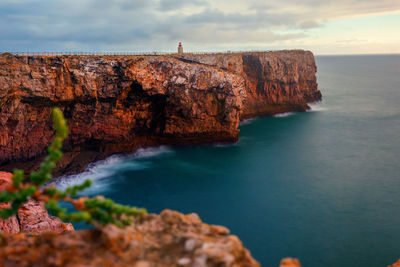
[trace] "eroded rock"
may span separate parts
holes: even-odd
[[[285,258],[281,260],[279,267],[301,267],[300,261],[298,259],[294,258]]]
[[[140,266],[244,266],[260,266],[251,256],[250,253],[236,236],[229,235],[226,231],[220,232],[213,230],[214,226],[203,223],[197,216],[186,215],[170,210],[165,210],[159,215],[149,214],[138,220],[133,225],[123,229],[112,226],[108,226],[100,230],[90,230],[78,231],[57,235],[49,233],[37,236],[30,236],[25,234],[5,235],[0,248],[0,266]]]
[[[47,232],[52,232],[59,233],[73,231],[74,229],[71,223],[64,223],[59,219],[55,217],[49,215],[44,207],[44,203],[39,203],[31,200],[20,208],[17,215],[11,217],[6,220],[0,220],[0,231],[7,233],[17,233],[21,231],[26,233],[33,234],[39,234]],[[7,172],[0,172],[0,191],[4,189],[7,185],[11,183],[12,174]],[[6,207],[8,205],[0,202],[0,208]]]

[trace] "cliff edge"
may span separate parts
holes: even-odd
[[[312,52],[299,50],[270,52],[214,54],[173,56],[14,56],[7,54],[0,56],[0,165],[5,170],[10,170],[14,167],[35,168],[35,163],[31,166],[5,165],[12,163],[41,158],[51,140],[53,133],[50,117],[51,107],[60,106],[69,122],[70,133],[64,147],[67,152],[58,173],[81,171],[89,161],[97,160],[116,152],[131,151],[139,147],[166,144],[189,144],[207,142],[229,142],[237,140],[239,121],[244,118],[289,111],[303,111],[307,109],[307,102],[320,100],[321,94],[317,87],[315,62]]]

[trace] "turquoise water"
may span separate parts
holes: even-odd
[[[166,207],[186,213],[197,212],[205,222],[227,226],[233,234],[238,235],[255,258],[265,266],[277,266],[281,258],[289,256],[299,258],[304,266],[386,266],[400,258],[400,60],[400,56],[386,56],[351,56],[317,57],[318,81],[324,101],[314,106],[311,112],[286,114],[276,117],[263,117],[242,123],[239,143],[229,145],[210,145],[187,147],[163,147],[140,150],[132,155],[115,156],[94,164],[83,174],[62,179],[59,186],[75,183],[85,178],[95,179],[95,186],[86,193],[106,195],[122,203],[145,207],[151,212],[159,212]]]

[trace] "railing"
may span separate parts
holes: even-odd
[[[167,55],[172,55],[179,54],[176,52],[78,52],[73,52],[0,52],[0,54],[5,53],[9,53],[14,55],[23,56],[144,56]],[[265,51],[267,50],[249,50],[247,51],[230,51],[208,52],[184,52],[184,54],[189,54],[204,55],[215,54],[238,53],[249,53],[268,52],[272,52],[271,50]]]

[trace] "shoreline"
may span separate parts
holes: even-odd
[[[194,138],[195,137],[173,139],[156,137],[146,137],[142,145],[140,145],[140,141],[132,144],[110,144],[102,151],[91,150],[73,151],[65,151],[64,156],[58,164],[55,170],[53,180],[55,180],[63,176],[78,175],[86,171],[90,165],[116,155],[127,155],[136,153],[138,150],[143,149],[158,148],[163,146],[182,147],[187,147],[199,145],[215,144],[224,145],[235,144],[239,139],[238,134],[236,138],[219,138],[212,136],[208,137]],[[43,160],[45,156],[42,156],[24,161],[18,161],[0,165],[0,171],[12,172],[15,168],[25,170],[29,172],[38,168]],[[260,117],[275,116],[281,114],[306,112],[312,110],[308,104],[306,110],[301,110],[297,107],[288,110],[288,106],[281,107],[276,110],[265,113],[255,114],[252,116],[242,116],[239,123],[238,128],[240,127],[240,123],[253,120]],[[309,104],[321,103],[321,100],[308,103]]]

